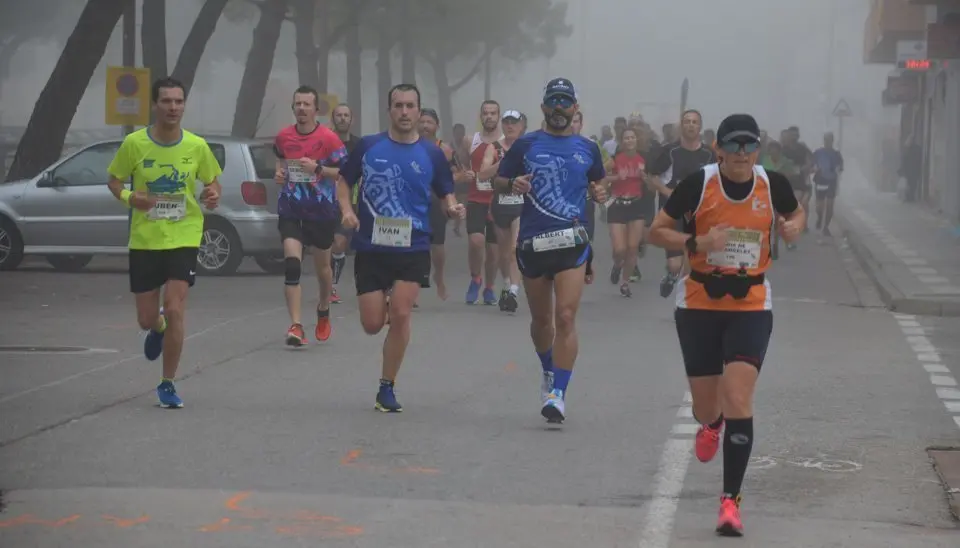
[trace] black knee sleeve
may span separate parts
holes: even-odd
[[[285,265],[285,285],[292,286],[299,285],[301,276],[301,260],[297,258],[289,257],[284,259]]]

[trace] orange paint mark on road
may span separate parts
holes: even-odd
[[[351,466],[356,465],[356,460],[361,456],[362,452],[360,449],[353,449],[346,454],[340,461],[341,465],[346,466]]]
[[[517,365],[513,362],[508,362],[505,367],[505,371],[508,372],[512,372],[510,373],[517,371]]]
[[[233,525],[230,518],[222,518],[216,523],[203,526],[199,529],[202,532],[219,532],[229,530],[234,530],[249,531],[253,529],[253,527],[246,525]]]
[[[129,528],[135,525],[149,522],[150,520],[149,516],[143,515],[134,519],[125,519],[109,515],[102,515],[102,519],[111,523],[119,528]]]
[[[59,528],[76,521],[81,517],[78,513],[58,520],[44,520],[30,514],[24,514],[8,520],[0,521],[0,528],[7,528],[22,525],[36,525],[53,528]]]

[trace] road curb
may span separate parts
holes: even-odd
[[[839,225],[848,245],[867,276],[875,286],[882,301],[891,311],[907,314],[926,316],[953,317],[960,317],[960,302],[941,300],[934,298],[925,298],[909,297],[903,294],[884,272],[883,267],[875,258],[869,248],[863,241],[851,222],[847,218],[848,213],[843,211],[837,211],[833,219]]]
[[[934,468],[945,490],[947,500],[952,514],[955,519],[960,521],[960,448],[929,448],[927,452],[933,461]]]

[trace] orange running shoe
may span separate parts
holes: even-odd
[[[315,331],[315,336],[317,340],[321,342],[326,341],[330,338],[332,332],[332,328],[329,315],[329,310],[321,310],[317,309],[317,325]]]
[[[718,521],[716,529],[716,533],[721,536],[730,537],[743,537],[743,525],[741,519],[739,510],[741,499],[739,494],[735,499],[725,495],[721,497],[721,503],[718,515]]]
[[[307,341],[303,327],[300,323],[294,323],[288,330],[286,337],[286,343],[288,346],[299,347],[305,345]]]
[[[699,461],[705,463],[711,461],[717,454],[723,427],[722,422],[720,427],[716,429],[712,428],[708,425],[702,425],[699,429],[696,435],[695,448],[696,455]]]

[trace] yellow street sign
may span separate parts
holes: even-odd
[[[330,117],[334,109],[339,103],[339,99],[337,95],[333,94],[321,94],[319,97],[318,112],[318,116],[323,117]]]
[[[112,66],[108,66],[105,90],[105,123],[109,125],[124,126],[144,126],[149,124],[150,114],[150,70],[146,68]]]

